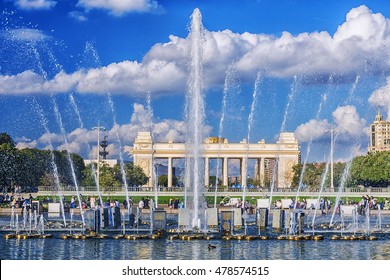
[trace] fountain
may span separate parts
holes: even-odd
[[[191,24],[189,37],[190,43],[190,57],[191,59],[189,67],[188,88],[186,98],[186,121],[188,125],[188,131],[186,141],[186,147],[187,151],[186,162],[185,187],[189,198],[184,207],[191,209],[191,227],[199,230],[202,223],[204,223],[204,211],[201,210],[203,206],[203,198],[204,180],[202,172],[203,170],[203,165],[201,157],[202,153],[203,129],[204,118],[205,114],[204,110],[203,83],[202,55],[204,31],[201,20],[202,18],[199,9],[195,9],[191,17]],[[191,194],[187,191],[191,189]]]
[[[169,217],[170,221],[168,226],[166,212],[156,209],[158,201],[157,184],[155,179],[154,188],[155,200],[150,202],[149,224],[140,222],[140,218],[148,217],[138,206],[134,214],[130,215],[131,210],[120,136],[118,131],[114,105],[111,95],[107,93],[108,106],[113,116],[113,121],[118,142],[121,172],[123,183],[123,187],[128,205],[127,210],[129,225],[126,229],[126,214],[118,212],[117,206],[112,217],[112,208],[106,209],[108,226],[104,226],[103,231],[112,239],[107,242],[111,250],[103,252],[116,252],[113,248],[117,246],[122,248],[120,257],[126,257],[124,252],[134,247],[144,254],[146,245],[152,253],[148,256],[153,257],[165,250],[170,254],[170,249],[165,243],[153,240],[160,238],[160,230],[165,233],[161,234],[169,239],[196,240],[195,245],[187,245],[182,242],[169,244],[175,247],[178,243],[184,253],[189,252],[197,246],[203,246],[204,242],[198,240],[216,238],[217,245],[231,244],[245,248],[244,242],[230,242],[222,243],[223,241],[240,240],[254,241],[254,247],[263,248],[270,248],[279,246],[281,242],[276,240],[322,240],[323,236],[302,236],[304,215],[296,215],[295,211],[287,219],[286,225],[282,225],[282,221],[273,229],[267,228],[267,221],[262,228],[262,223],[258,222],[258,227],[251,222],[251,218],[246,212],[241,216],[241,209],[233,208],[223,211],[222,216],[229,213],[228,218],[223,220],[224,224],[218,222],[217,206],[218,164],[217,173],[216,190],[214,196],[214,208],[206,209],[203,196],[204,178],[202,156],[202,144],[205,113],[203,91],[202,56],[204,37],[200,11],[196,9],[191,17],[192,21],[189,37],[191,44],[191,55],[186,102],[186,120],[189,126],[186,144],[187,152],[186,157],[185,204],[188,215],[189,213],[187,228],[180,227],[180,221],[177,228],[175,218]],[[32,236],[35,231],[43,235],[48,231],[64,232],[69,230],[70,235],[62,235],[66,238],[80,239],[82,250],[87,251],[83,239],[92,238],[102,238],[106,235],[96,233],[80,234],[74,234],[81,229],[77,227],[77,218],[72,208],[70,212],[70,222],[67,228],[46,227],[43,213],[38,220],[37,212],[28,211],[25,207],[22,212],[23,223],[19,224],[19,215],[12,210],[9,228],[17,234],[21,233]],[[342,226],[339,231],[343,234],[352,231],[354,235],[364,232],[368,237],[374,230],[371,224],[375,218],[374,214],[370,217],[370,208],[366,209],[364,217],[360,217],[360,224],[364,220],[364,226],[359,228],[359,217],[356,209],[350,213],[352,221],[347,221],[347,215],[341,213],[340,217]],[[247,168],[249,145],[254,116],[256,111],[256,102],[260,93],[258,88],[263,77],[259,71],[256,78],[250,113],[248,117],[248,126],[246,160],[242,168]],[[233,73],[233,65],[227,69],[222,105],[222,115],[219,125],[218,145],[220,150],[227,101],[229,82]],[[291,86],[280,132],[285,130],[289,107],[297,91],[297,76]],[[50,142],[52,162],[56,183],[57,193],[60,197],[63,218],[66,225],[64,209],[58,175],[55,164],[52,147]],[[65,137],[65,132],[58,106],[54,97],[52,96],[54,111],[61,130],[61,134]],[[344,172],[335,207],[337,207],[349,172],[350,162]],[[80,128],[84,127],[73,94],[69,98],[78,119]],[[316,203],[311,224],[304,229],[312,229],[313,234],[318,233],[316,225],[317,203]],[[285,213],[283,209],[273,212],[272,223],[277,225],[278,219],[282,220]],[[86,223],[92,219],[80,209],[82,222],[81,231],[87,228]],[[39,116],[47,134],[48,132],[47,121],[44,116],[39,105],[37,105]],[[327,163],[317,201],[322,195],[329,167]],[[118,242],[113,240],[125,238],[129,240],[151,239],[147,241],[136,242],[129,246],[123,241]],[[377,218],[378,228],[382,230],[382,213],[379,209]],[[151,98],[149,90],[147,96],[148,110],[152,118]],[[79,192],[70,156],[68,152],[68,159],[72,168],[78,199]],[[334,211],[329,226],[325,230],[328,237],[334,222]],[[242,200],[244,206],[247,187],[247,183],[243,183]],[[213,236],[208,233],[210,229],[217,228],[221,226],[220,232]],[[324,93],[317,114],[317,120],[326,99]],[[303,168],[294,206],[295,210],[302,181]],[[294,251],[294,246],[301,246],[300,241],[290,247],[283,247],[289,252]],[[268,239],[272,239],[266,246],[260,247],[259,242]],[[258,216],[268,216],[269,212],[257,210]],[[267,210],[271,207],[273,191],[273,184]],[[99,185],[97,181],[97,188],[101,207],[102,201]],[[107,244],[101,243],[97,240],[94,244],[103,247]],[[276,167],[272,175],[274,184],[276,176]],[[174,230],[175,235],[169,235],[170,230]],[[355,80],[355,87],[359,80],[358,75]],[[349,97],[353,95],[354,87],[350,92]],[[279,234],[286,230],[285,237]],[[259,235],[264,228],[264,236]],[[64,137],[65,146],[69,145]],[[216,247],[208,246],[209,250]],[[310,142],[307,150],[310,152]],[[126,236],[127,230],[131,233]],[[226,232],[222,226],[226,226]],[[111,233],[121,233],[115,235]]]
[[[84,124],[81,117],[80,112],[73,94],[70,94],[69,97],[70,102],[76,114],[79,124],[79,125],[82,130],[84,128]],[[99,202],[101,207],[103,206],[103,201],[100,189],[100,185],[99,181],[97,177],[97,171],[95,170],[95,166],[92,164],[91,163],[91,168],[94,180],[96,185],[99,198]],[[87,146],[87,150],[90,151],[91,149],[90,145],[88,141],[85,141],[85,142]],[[100,144],[99,142],[98,145]],[[99,146],[98,149],[99,151]]]
[[[248,116],[248,123],[247,144],[246,158],[244,158],[243,165],[242,167],[245,172],[241,179],[242,181],[242,190],[243,188],[242,195],[242,208],[244,208],[245,202],[245,193],[247,186],[247,181],[248,165],[248,159],[249,149],[250,139],[251,129],[253,124],[257,101],[258,100],[259,88],[262,80],[262,76],[263,76],[260,71],[257,74],[256,78],[253,92],[252,97],[252,102],[250,112]]]
[[[214,208],[218,207],[217,206],[217,194],[219,182],[220,156],[222,141],[222,137],[225,115],[227,107],[227,103],[228,95],[230,91],[230,87],[233,82],[234,69],[234,65],[232,62],[228,68],[226,72],[226,77],[225,77],[223,93],[222,108],[222,113],[219,124],[218,141],[218,154],[217,158],[216,175],[215,189],[214,198]]]

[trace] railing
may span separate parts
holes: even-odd
[[[154,192],[155,188],[154,187],[142,186],[128,186],[127,190],[129,191],[127,192]],[[184,191],[184,187],[171,187],[167,188],[167,187],[160,186],[156,188],[158,192],[179,192]],[[126,190],[122,187],[110,186],[112,187],[105,187],[100,189],[102,193],[119,192],[123,192]],[[39,192],[57,192],[57,187],[49,186],[41,186],[37,188]],[[97,192],[97,187],[95,186],[79,186],[79,191],[82,192]],[[74,186],[62,186],[60,190],[62,192],[76,192],[76,187]]]
[[[344,192],[349,193],[359,193],[363,194],[372,193],[390,193],[390,188],[364,188],[357,187],[353,188],[346,188]],[[145,186],[128,186],[128,192],[154,192],[156,188]],[[227,192],[234,193],[242,193],[244,189],[235,187],[217,186],[217,193]],[[183,192],[185,187],[180,187],[176,186],[170,187],[158,186],[157,189],[158,192]],[[251,188],[246,188],[244,192],[253,193],[270,193],[270,188],[253,187]],[[123,187],[113,187],[107,187],[101,188],[101,193],[108,193],[123,192],[125,191]],[[273,192],[278,193],[294,194],[297,192],[296,189],[286,188],[274,188]],[[50,192],[57,193],[57,188],[53,186],[40,186],[38,189],[39,192]],[[96,186],[80,186],[79,189],[80,192],[97,192]],[[61,186],[61,192],[75,192],[76,190],[75,186]],[[314,193],[318,193],[319,189],[306,189],[299,191],[304,193],[307,192]],[[205,192],[210,193],[215,193],[215,186],[211,187],[205,187]],[[328,188],[322,191],[327,192],[331,192],[336,193],[339,191],[337,190],[332,191]]]

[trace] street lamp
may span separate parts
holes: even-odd
[[[331,159],[331,180],[330,189],[333,193],[334,189],[334,163],[333,159],[334,151],[334,132],[337,131],[333,128],[330,129],[325,131],[325,133],[326,133],[330,132],[331,138],[331,151],[330,155]]]
[[[100,165],[100,131],[106,131],[106,128],[104,126],[100,126],[100,122],[98,122],[98,126],[97,127],[93,127],[92,130],[97,130],[97,164],[97,183],[98,187],[100,185],[99,183]]]

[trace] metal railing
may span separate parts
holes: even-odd
[[[349,193],[360,193],[364,194],[371,193],[390,193],[390,188],[364,188],[357,187],[353,188],[347,188],[343,191]],[[137,186],[128,186],[128,192],[154,192],[156,188],[145,186]],[[217,186],[217,193],[227,192],[234,193],[239,193],[243,192],[243,188],[230,187],[222,186]],[[157,189],[158,192],[184,192],[184,187],[175,186],[171,187],[158,186]],[[106,193],[125,192],[124,188],[119,186],[113,186],[109,187],[102,187],[101,190],[102,193]],[[254,187],[250,188],[246,188],[244,192],[253,193],[265,193],[270,192],[270,189],[265,187]],[[57,188],[53,186],[39,186],[38,191],[41,192],[50,192],[57,193]],[[286,188],[274,188],[273,192],[278,193],[296,193],[296,189]],[[80,186],[79,189],[80,192],[97,192],[96,186]],[[75,192],[76,190],[75,186],[62,186],[60,192]],[[215,185],[210,187],[205,187],[204,192],[211,193],[215,192]],[[301,190],[301,192],[319,193],[319,189],[311,189],[309,190]],[[323,191],[326,192],[332,192],[329,188],[328,188]],[[333,192],[336,193],[339,191],[336,188]]]

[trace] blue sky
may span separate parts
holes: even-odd
[[[325,131],[334,126],[338,132],[335,155],[337,160],[345,160],[366,152],[368,143],[367,128],[374,118],[379,104],[386,118],[390,107],[388,74],[390,51],[390,6],[384,1],[273,1],[269,0],[212,1],[88,0],[3,0],[0,5],[1,12],[0,49],[0,105],[1,115],[0,130],[9,133],[18,143],[18,147],[48,147],[49,140],[59,149],[66,148],[54,111],[53,99],[58,105],[69,144],[67,148],[86,157],[95,154],[96,133],[90,130],[98,121],[108,129],[110,158],[118,156],[117,131],[126,152],[130,148],[138,131],[152,127],[156,141],[183,141],[185,132],[184,115],[188,56],[186,52],[190,15],[197,6],[201,11],[205,28],[204,61],[206,112],[206,135],[217,136],[222,110],[223,91],[227,85],[227,105],[222,135],[232,142],[240,141],[248,135],[248,120],[256,76],[260,71],[261,75],[250,139],[252,143],[262,139],[273,143],[282,128],[283,116],[287,116],[284,131],[293,131],[301,144],[303,158],[311,138],[313,147],[308,161],[321,161],[328,157],[330,136]],[[107,93],[112,96],[117,124],[114,128],[114,117],[108,103]],[[42,108],[50,133],[46,131],[38,112]],[[70,99],[73,96],[81,117],[82,127]],[[231,66],[230,83],[225,84],[228,67]],[[151,98],[151,107],[147,102],[148,91]],[[93,148],[88,151],[86,143]]]

